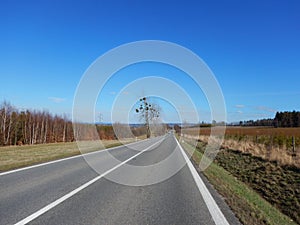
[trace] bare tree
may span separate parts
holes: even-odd
[[[144,123],[146,127],[146,130],[147,138],[149,138],[151,134],[150,129],[150,123],[154,121],[155,119],[159,118],[161,109],[160,108],[158,105],[150,103],[146,97],[144,97],[139,100],[139,105],[136,109],[136,113],[138,113],[140,117],[140,118]]]
[[[34,144],[60,142],[74,141],[75,137],[81,140],[95,140],[99,138],[104,139],[115,139],[116,135],[112,126],[101,125],[97,125],[97,129],[96,133],[93,124],[79,123],[74,123],[74,128],[72,123],[66,115],[58,116],[60,115],[53,115],[45,110],[41,111],[37,110],[28,110],[24,109],[19,111],[8,102],[0,103],[0,146],[16,144],[20,145],[25,144],[31,145]],[[131,129],[121,124],[116,124],[117,130],[121,135],[119,136],[126,138],[131,136]],[[149,109],[145,107],[145,113],[147,110],[147,118],[154,118],[154,107],[148,106]],[[147,119],[148,122],[151,119]]]
[[[0,112],[0,123],[1,141],[3,145],[8,145],[10,141],[11,131],[13,122],[12,119],[12,115],[14,110],[13,106],[8,103],[9,102],[4,101],[1,107]]]

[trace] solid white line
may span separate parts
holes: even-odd
[[[157,144],[162,142],[164,139],[163,137],[162,139],[156,142],[138,153],[112,168],[108,170],[102,174],[98,176],[86,183],[72,191],[58,199],[46,206],[34,213],[20,221],[15,224],[16,225],[22,225],[26,224],[30,222],[41,215],[45,213],[59,204],[71,197],[85,188],[96,182],[98,180],[115,170],[129,161],[138,156],[144,152],[148,150]]]
[[[0,177],[1,176],[5,175],[22,171],[26,170],[43,166],[55,163],[60,162],[67,160],[76,158],[81,157],[92,154],[95,154],[104,151],[108,151],[120,148],[126,146],[131,145],[142,142],[142,141],[146,141],[147,139],[145,140],[141,140],[137,142],[130,143],[126,145],[122,145],[110,148],[104,149],[99,150],[83,154],[81,154],[69,157],[64,158],[51,161],[38,164],[26,167],[21,168],[8,171],[0,173]]]
[[[204,200],[213,219],[216,225],[229,225],[229,224],[224,215],[220,209],[212,196],[202,180],[197,171],[194,167],[187,155],[176,138],[173,136],[177,143],[184,157],[193,177],[200,192]]]

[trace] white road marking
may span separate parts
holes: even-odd
[[[197,171],[194,167],[187,155],[176,138],[173,136],[177,143],[184,157],[193,177],[200,192],[204,200],[213,219],[216,225],[229,225],[229,224],[224,215],[220,209],[212,196],[202,180]]]
[[[4,172],[0,173],[0,177],[1,176],[9,174],[26,170],[43,166],[59,162],[67,160],[76,158],[81,157],[92,154],[95,154],[104,151],[108,151],[120,148],[125,146],[132,145],[146,140],[141,140],[141,141],[130,143],[126,145],[122,145],[110,148],[104,149],[99,150],[83,154],[81,154],[74,156],[69,157],[60,159],[47,162],[34,165],[17,169]]]
[[[15,224],[16,225],[22,225],[26,224],[30,222],[41,215],[45,213],[59,204],[63,202],[77,193],[94,183],[98,180],[115,170],[129,161],[143,153],[164,140],[164,136],[162,139],[158,141],[146,148],[141,151],[135,155],[129,158],[121,163],[110,169],[86,183],[72,191],[58,199],[51,203],[34,213],[20,221]]]

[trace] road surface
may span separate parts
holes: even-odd
[[[145,224],[239,224],[236,218],[218,194],[211,187],[205,179],[201,179],[192,167],[190,162],[172,133],[167,135],[119,147],[114,148],[107,151],[100,151],[87,155],[91,164],[101,165],[100,172],[95,172],[86,161],[83,156],[74,157],[6,173],[0,174],[0,224],[68,224],[136,224],[140,225]],[[171,153],[175,153],[168,168],[173,169],[175,165],[185,162],[180,170],[172,176],[158,183],[151,184],[153,177],[158,177],[166,172],[158,169],[143,170],[143,167],[155,164],[168,158]],[[127,164],[138,168],[136,173],[129,173],[126,169]],[[124,185],[123,181],[138,184],[147,183],[151,185],[141,186],[134,186]],[[116,160],[111,160],[106,153],[113,155]],[[121,178],[121,183],[113,178]]]

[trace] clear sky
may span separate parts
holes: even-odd
[[[226,104],[229,123],[235,121],[273,117],[276,111],[293,110],[300,110],[300,1],[286,1],[249,1],[232,0],[210,1],[122,1],[107,0],[91,1],[65,0],[33,1],[0,0],[0,76],[1,80],[0,101],[7,100],[20,109],[46,109],[54,113],[71,115],[74,94],[81,77],[92,62],[109,50],[125,43],[142,40],[161,40],[173,42],[188,48],[200,56],[213,71],[222,89]],[[110,122],[110,107],[115,97],[128,83],[145,75],[160,76],[168,78],[180,84],[189,94],[201,115],[200,120],[208,120],[209,108],[200,90],[195,90],[192,82],[178,72],[164,66],[151,67],[147,64],[138,66],[135,70],[129,68],[108,83],[100,95],[95,111],[103,113],[103,121]],[[169,114],[168,121],[176,121],[177,117],[171,113],[170,105],[166,105],[165,116]],[[150,88],[145,83],[145,89]],[[188,116],[182,119],[189,120]]]

